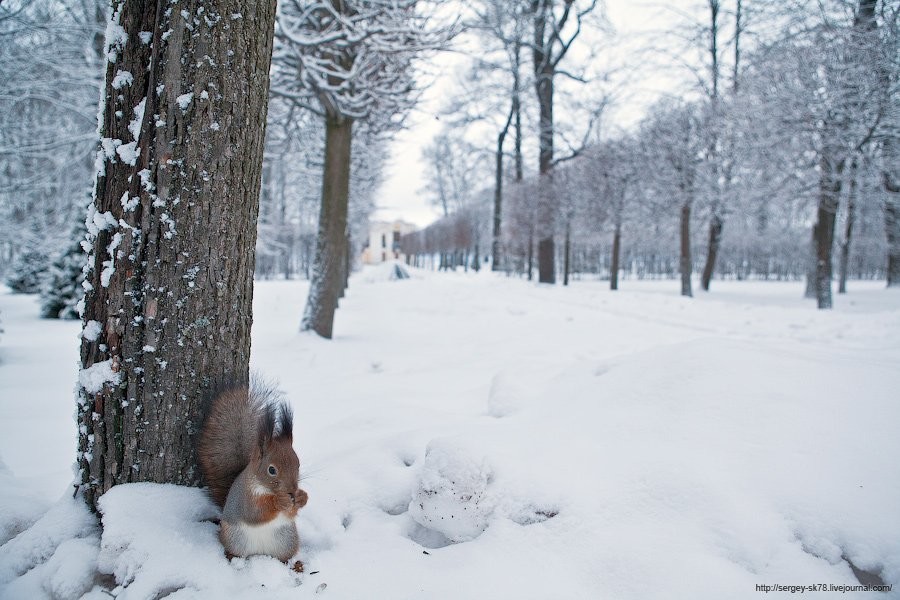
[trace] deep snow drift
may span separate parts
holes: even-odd
[[[713,282],[714,291],[691,300],[677,297],[677,282],[624,282],[615,294],[598,281],[548,288],[494,275],[411,271],[412,279],[393,280],[387,267],[356,274],[337,317],[334,342],[296,333],[307,288],[301,281],[257,283],[252,367],[279,382],[296,409],[295,440],[309,502],[297,518],[307,572],[299,576],[269,557],[227,562],[216,539],[215,510],[199,490],[144,484],[117,487],[103,499],[103,534],[85,510],[70,498],[77,324],[40,321],[35,298],[0,294],[4,332],[0,346],[0,582],[0,598],[102,598],[189,598],[759,598],[756,585],[858,585],[850,564],[895,586],[891,593],[816,593],[816,597],[900,597],[900,434],[900,294],[875,283],[850,282],[851,294],[836,297],[836,310],[823,313],[802,298],[800,283]]]

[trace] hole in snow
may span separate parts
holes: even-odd
[[[881,568],[878,571],[863,569],[859,567],[848,557],[843,553],[841,558],[849,565],[854,575],[860,584],[870,586],[885,586],[886,584],[881,575]]]
[[[451,545],[453,542],[441,533],[437,531],[427,528],[413,521],[407,534],[408,538],[421,546],[430,549],[437,549]]]
[[[881,575],[883,571],[883,565],[876,568],[863,568],[854,563],[852,559],[848,557],[845,550],[827,538],[807,538],[796,534],[802,550],[807,554],[826,561],[833,565],[838,565],[842,560],[849,566],[854,576],[861,585],[880,586],[886,585]]]
[[[159,590],[156,595],[152,597],[155,600],[162,600],[169,597],[174,595],[183,590],[192,589],[194,588],[182,587],[171,586],[166,588]]]
[[[341,522],[342,526],[346,531],[352,522],[352,516],[349,514],[345,514],[343,517]]]
[[[540,507],[528,506],[515,513],[510,515],[510,519],[516,523],[523,526],[544,522],[558,515],[560,511],[554,507]]]
[[[601,364],[596,367],[593,372],[593,376],[601,376],[605,374],[610,371],[610,366],[606,364]]]
[[[407,501],[401,501],[395,504],[387,506],[382,506],[382,510],[386,513],[392,516],[397,516],[408,512],[409,505]]]

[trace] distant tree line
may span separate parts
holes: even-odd
[[[652,106],[638,126],[585,137],[583,144],[570,144],[565,156],[547,159],[547,136],[572,140],[572,132],[545,120],[541,85],[553,81],[540,35],[547,19],[588,21],[592,3],[538,2],[527,7],[490,0],[478,0],[472,17],[489,51],[478,57],[463,85],[479,85],[475,105],[457,102],[447,106],[450,127],[434,145],[460,147],[494,127],[499,144],[480,146],[481,156],[496,155],[493,177],[483,157],[478,175],[483,193],[468,192],[449,204],[442,193],[439,204],[457,208],[422,232],[403,237],[402,246],[412,262],[450,269],[464,257],[492,255],[491,268],[547,282],[588,274],[609,278],[614,289],[620,277],[679,277],[683,295],[693,295],[692,274],[707,291],[714,278],[808,279],[808,293],[823,309],[831,306],[831,280],[844,292],[847,278],[886,278],[889,285],[900,285],[900,247],[897,138],[900,133],[900,93],[898,89],[898,6],[872,0],[791,3],[788,8],[744,0],[705,2],[705,21],[691,24],[684,38],[703,59],[687,70],[694,84],[679,98],[664,98]],[[523,176],[520,130],[512,153],[502,147],[507,131],[523,119],[537,125],[538,169]],[[441,156],[441,169],[433,168],[428,192],[451,189],[454,169],[474,178],[470,161],[430,151],[425,157]],[[555,27],[559,51],[568,51],[582,28]],[[608,96],[599,96],[592,111],[574,112],[583,128],[607,108]],[[530,50],[536,69],[529,75],[516,57],[523,50]],[[537,90],[532,104],[522,102],[528,82]],[[503,110],[502,97],[514,108]]]

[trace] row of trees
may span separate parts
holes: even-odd
[[[256,249],[256,276],[311,277],[313,284],[302,326],[330,338],[337,299],[344,291],[352,257],[363,239],[385,163],[390,135],[400,127],[416,96],[412,59],[422,52],[438,47],[449,35],[436,32],[415,2],[369,1],[358,2],[281,2],[276,21]],[[7,283],[17,292],[42,292],[45,316],[74,318],[83,293],[85,251],[79,246],[91,225],[71,227],[69,223],[82,223],[91,182],[103,164],[95,162],[96,108],[108,51],[102,42],[110,5],[104,0],[83,0],[74,4],[55,0],[6,4],[0,11],[3,92],[0,96],[0,156],[0,245]],[[133,150],[126,138],[106,140],[105,150],[111,157]],[[115,90],[134,84],[133,72],[122,70],[113,74]],[[46,231],[62,231],[67,235],[47,236]]]
[[[554,282],[557,263],[562,267],[564,283],[575,263],[591,259],[587,268],[608,272],[615,288],[619,270],[680,274],[683,294],[692,295],[691,274],[699,269],[701,286],[708,290],[715,272],[739,276],[808,276],[820,308],[830,307],[835,233],[839,223],[841,281],[851,268],[850,246],[856,238],[855,273],[865,276],[886,276],[890,285],[899,284],[896,181],[898,121],[898,8],[872,0],[790,4],[790,12],[763,3],[706,1],[704,23],[696,23],[683,37],[704,59],[688,70],[694,83],[681,98],[658,101],[637,126],[624,131],[609,127],[553,160],[548,138],[573,138],[549,122],[541,94],[553,79],[545,57],[551,53],[539,42],[544,15],[507,9],[511,4],[479,0],[473,18],[486,43],[492,42],[496,52],[474,61],[472,80],[481,86],[478,98],[506,98],[515,110],[501,111],[497,101],[447,107],[453,128],[437,139],[434,147],[469,144],[495,156],[491,233],[493,268],[531,273],[536,258],[539,281]],[[459,213],[404,241],[409,254],[470,252],[485,235],[485,223],[458,224],[484,212],[485,195],[470,192],[456,200]],[[585,24],[593,3],[548,2],[561,59],[570,51],[581,27],[564,28],[573,13]],[[523,177],[520,125],[523,118],[537,128],[538,169]],[[473,177],[465,159],[433,166],[431,190],[450,189],[454,169]],[[609,94],[598,94],[592,110],[571,112],[585,131],[608,108]],[[523,47],[532,51],[535,67],[530,79],[513,56]],[[502,146],[511,125],[518,141],[510,154]],[[524,81],[535,87],[534,102],[522,104]],[[499,130],[496,146],[487,144],[491,126]],[[513,83],[513,94],[494,84],[499,80]],[[566,70],[569,81],[590,79]],[[532,40],[508,32],[533,31]],[[503,168],[506,155],[512,154],[513,168]],[[480,180],[488,180],[486,159]],[[707,252],[698,257],[697,242]]]

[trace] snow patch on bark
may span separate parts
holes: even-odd
[[[145,111],[146,97],[144,97],[139,104],[134,107],[134,116],[131,122],[129,123],[128,128],[135,142],[139,141],[140,133]]]
[[[136,164],[139,153],[137,149],[137,142],[134,141],[127,144],[122,144],[116,147],[116,152],[120,158],[125,164],[132,165]]]
[[[81,334],[82,338],[88,341],[95,341],[98,337],[102,330],[102,325],[98,321],[94,320],[89,320],[85,325]]]
[[[193,99],[194,94],[191,92],[180,95],[177,97],[176,102],[182,111],[186,111]]]
[[[96,363],[87,368],[81,370],[79,374],[79,383],[84,390],[92,394],[100,392],[105,384],[109,383],[114,384],[118,384],[121,379],[121,373],[113,371],[112,366],[112,359]]]
[[[122,88],[126,86],[130,86],[133,82],[134,78],[132,74],[128,71],[118,70],[111,83],[112,87],[117,90]]]
[[[124,28],[120,25],[121,7],[114,12],[107,24],[106,35],[106,56],[108,61],[112,63],[116,62],[118,55],[124,48],[128,38],[128,35]]]

